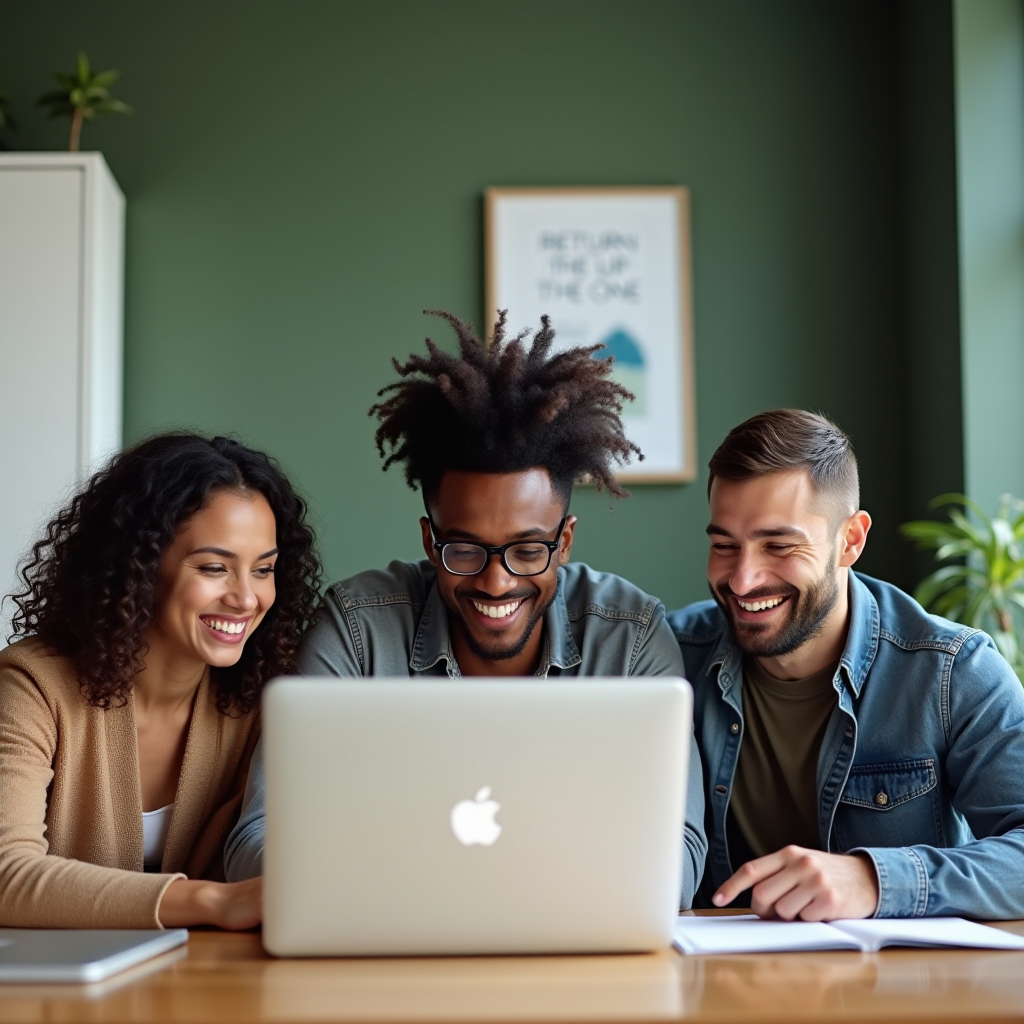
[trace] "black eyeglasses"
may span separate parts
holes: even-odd
[[[538,540],[518,541],[500,546],[490,546],[468,541],[437,541],[433,520],[428,516],[428,522],[434,547],[439,552],[443,566],[449,572],[456,575],[471,576],[481,573],[486,567],[491,556],[498,555],[509,573],[519,576],[537,576],[548,569],[553,554],[558,548],[566,517],[563,517],[557,529],[555,541]]]

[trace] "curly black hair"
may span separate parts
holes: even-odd
[[[114,457],[52,520],[19,569],[24,590],[11,596],[16,606],[10,639],[34,634],[74,664],[83,694],[90,704],[105,709],[123,705],[145,660],[147,631],[154,620],[160,559],[177,531],[219,491],[261,493],[275,515],[279,556],[275,571],[276,599],[234,666],[211,668],[218,708],[225,713],[246,713],[257,704],[263,683],[275,675],[293,671],[299,638],[314,612],[322,573],[312,530],[306,525],[306,505],[271,458],[223,436],[210,439],[189,432],[157,435]]]
[[[421,486],[425,500],[434,494],[446,470],[488,473],[518,472],[533,468],[547,468],[557,492],[567,504],[573,483],[587,477],[619,497],[629,494],[615,481],[614,464],[628,462],[633,454],[642,461],[640,449],[625,437],[621,420],[623,402],[634,398],[633,394],[610,378],[612,359],[591,358],[604,346],[573,347],[550,355],[555,333],[546,315],[528,350],[524,342],[531,333],[528,329],[505,341],[506,310],[501,310],[489,344],[476,337],[471,327],[452,313],[438,310],[423,311],[449,321],[459,339],[459,356],[442,351],[429,337],[425,342],[430,356],[411,355],[404,365],[392,358],[392,364],[403,379],[382,388],[377,397],[391,396],[368,410],[381,421],[374,437],[385,468],[403,461],[409,487]]]

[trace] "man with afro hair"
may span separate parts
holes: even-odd
[[[610,377],[610,360],[593,358],[600,345],[551,351],[555,334],[546,316],[529,345],[529,330],[505,339],[506,312],[502,311],[489,344],[454,314],[438,312],[456,331],[460,352],[450,355],[427,338],[427,354],[392,362],[400,379],[382,389],[369,413],[380,421],[375,437],[385,468],[401,462],[409,485],[422,491],[425,511],[419,522],[425,560],[396,562],[330,586],[299,651],[299,670],[307,675],[443,677],[506,676],[682,676],[684,663],[661,602],[623,579],[569,560],[577,518],[568,511],[573,483],[586,478],[619,497],[626,494],[614,478],[614,466],[642,453],[622,432],[621,406],[633,396]],[[241,819],[226,847],[226,870],[231,881],[260,873],[264,833],[262,755],[257,747]],[[688,908],[703,871],[706,848],[701,771],[695,745],[691,747],[680,905]]]

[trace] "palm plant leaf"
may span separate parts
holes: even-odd
[[[935,597],[928,607],[930,611],[954,621],[961,621],[963,617],[963,611],[970,594],[969,589],[961,585]]]
[[[914,594],[916,600],[925,607],[930,607],[940,596],[950,593],[955,588],[964,586],[966,580],[970,578],[973,571],[968,566],[953,565],[943,567],[928,576],[917,587]]]
[[[958,527],[965,538],[973,541],[979,550],[987,551],[991,550],[992,539],[990,529],[977,529],[958,509],[950,509],[948,513],[952,522]]]
[[[130,114],[134,112],[129,105],[113,97],[110,92],[110,87],[120,76],[120,71],[114,70],[92,73],[87,55],[81,50],[77,56],[75,70],[72,74],[57,72],[52,75],[59,88],[46,93],[37,99],[38,105],[48,108],[50,118],[71,116],[72,122],[70,149],[76,149],[78,144],[78,132],[83,121],[92,121],[100,114]]]
[[[122,101],[116,100],[109,100],[99,104],[94,108],[97,113],[108,113],[131,114],[134,112],[132,107]]]
[[[990,610],[992,602],[992,595],[984,589],[976,589],[970,592],[962,613],[964,623],[975,628],[984,628],[986,615]]]
[[[964,538],[947,543],[938,548],[935,554],[936,561],[943,561],[953,558],[965,557],[974,551],[974,545],[968,540]]]
[[[900,527],[900,531],[907,537],[916,541],[922,546],[936,546],[962,538],[961,532],[949,524],[925,520],[906,523]]]
[[[1018,634],[1015,614],[1024,612],[1024,504],[1009,496],[1003,497],[996,516],[990,516],[965,494],[943,494],[929,503],[932,508],[946,508],[947,521],[918,521],[902,524],[900,531],[919,548],[932,550],[940,567],[920,582],[915,591],[915,598],[931,612],[989,631],[1001,653],[1024,682],[1024,656]]]
[[[953,492],[949,492],[938,496],[929,502],[929,508],[935,510],[947,506],[961,506],[973,512],[979,521],[987,524],[990,519],[982,508],[975,501],[965,494]]]
[[[110,71],[98,73],[92,79],[93,86],[103,89],[109,88],[120,76],[120,72],[116,70],[110,70]]]

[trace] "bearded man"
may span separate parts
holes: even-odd
[[[460,355],[447,354],[427,339],[428,354],[393,364],[401,379],[385,387],[370,412],[380,420],[375,439],[385,467],[401,462],[409,485],[422,491],[424,507],[418,530],[425,558],[416,562],[396,561],[330,586],[298,653],[299,672],[310,675],[465,678],[487,676],[682,676],[682,659],[661,602],[620,577],[569,560],[577,518],[568,511],[574,481],[586,477],[620,497],[625,494],[614,478],[615,464],[640,452],[624,435],[619,413],[631,394],[610,378],[610,362],[592,357],[599,346],[552,351],[554,332],[546,318],[529,346],[526,332],[506,341],[504,311],[488,344],[453,314],[440,313],[457,332]],[[262,747],[256,746],[242,816],[226,847],[226,877],[237,881],[260,873],[264,833]],[[679,905],[688,907],[702,874],[705,851],[702,779],[695,743],[691,746]]]
[[[866,544],[872,518],[860,506],[857,464],[848,436],[822,416],[798,410],[780,410],[757,415],[732,430],[711,459],[708,580],[714,599],[669,614],[695,693],[695,729],[705,771],[707,863],[695,906],[749,905],[759,916],[812,920],[882,916],[960,915],[991,919],[1024,917],[1024,694],[1014,673],[985,633],[932,615],[896,587],[851,571]]]

